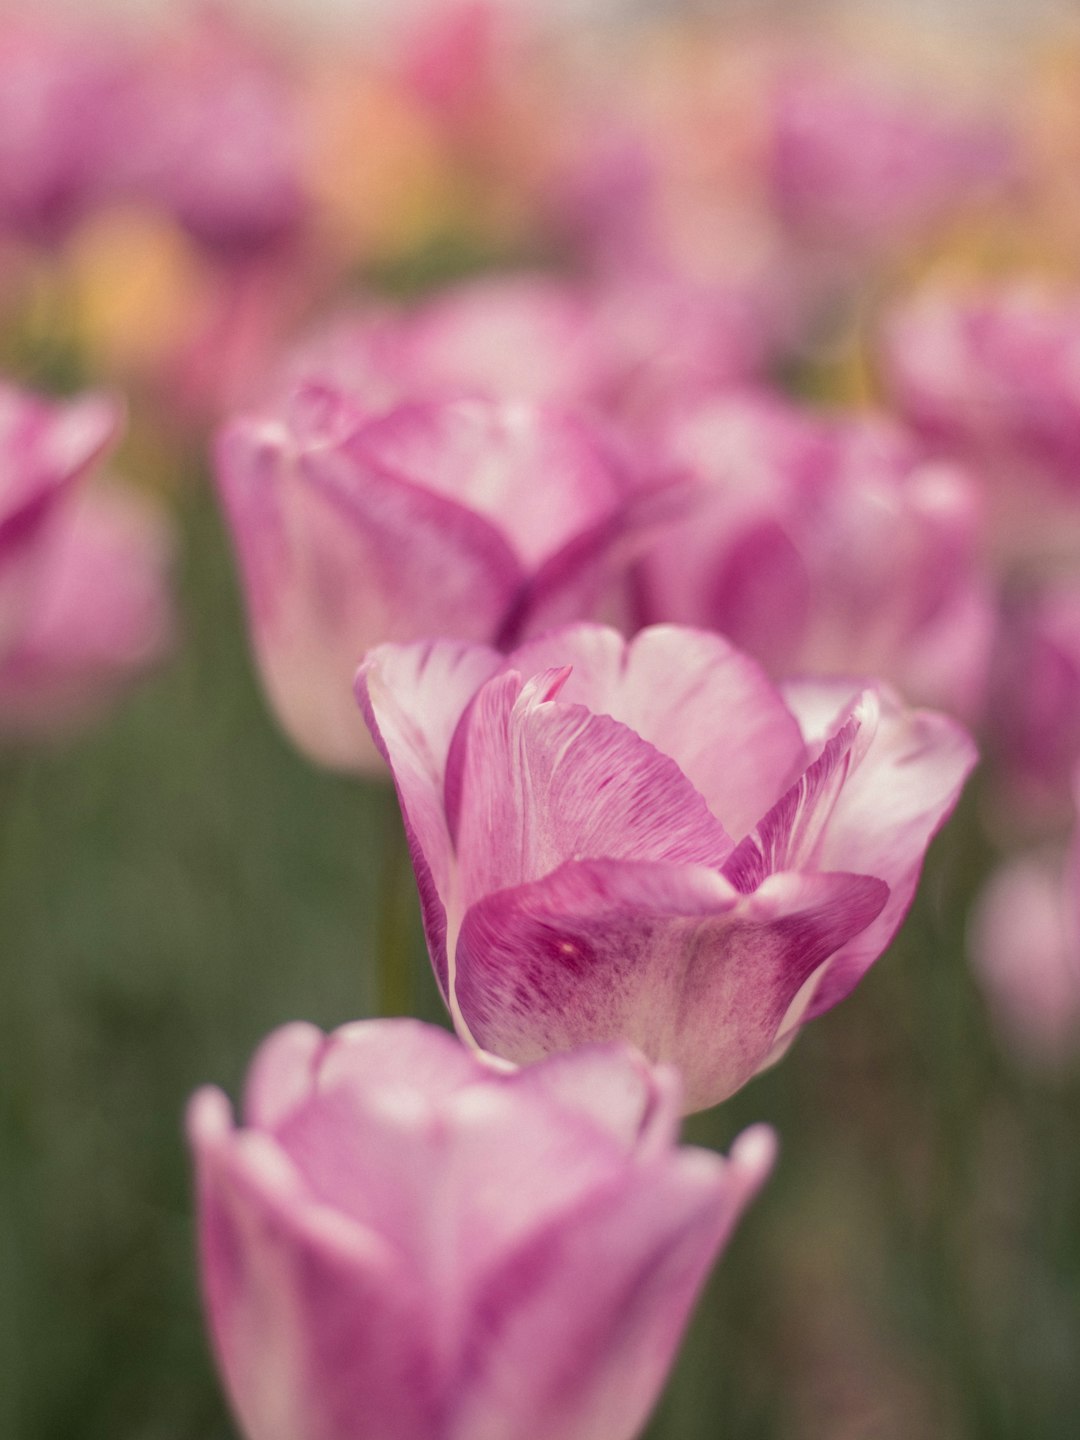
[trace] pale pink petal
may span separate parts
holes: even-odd
[[[356,678],[356,697],[378,749],[389,765],[397,791],[419,890],[429,950],[444,996],[450,997],[446,945],[447,908],[455,883],[456,868],[445,808],[446,773],[452,740],[476,691],[500,666],[503,658],[490,648],[449,641],[436,641],[418,644],[379,646],[367,656]]]
[[[409,1018],[366,1021],[340,1027],[328,1037],[314,1025],[298,1022],[278,1029],[260,1046],[249,1070],[244,1099],[244,1123],[272,1131],[319,1089],[342,1086],[360,1094],[393,1087],[388,1077],[399,1073],[405,1078],[397,1082],[412,1090],[446,1095],[488,1073],[485,1066],[450,1034]]]
[[[1080,1052],[1080,911],[1076,892],[1061,873],[1061,856],[1030,855],[1011,861],[996,870],[978,900],[971,919],[968,949],[998,1031],[1018,1058],[1033,1069],[1053,1073]]]
[[[931,711],[907,711],[887,688],[880,689],[880,717],[872,743],[851,770],[835,803],[816,852],[816,866],[830,870],[849,868],[880,877],[889,885],[889,900],[877,919],[839,953],[825,975],[807,1014],[809,1019],[842,1000],[891,941],[911,904],[928,844],[949,815],[978,757],[970,735],[960,724]],[[844,683],[803,682],[785,687],[785,695],[794,710],[815,726],[824,710],[846,689]]]
[[[785,870],[818,870],[824,867],[818,864],[832,815],[846,784],[874,739],[878,720],[878,700],[873,690],[862,693],[823,748],[820,754],[740,844],[723,869],[726,876],[743,893],[751,893],[770,875]]]
[[[515,1083],[519,1088],[537,1088],[552,1100],[584,1112],[628,1148],[645,1152],[675,1143],[681,1110],[681,1086],[676,1070],[649,1065],[637,1052],[628,1052],[625,1064],[613,1065],[611,1046],[587,1045],[571,1051],[557,1052],[517,1072]]]
[[[754,895],[743,897],[722,877],[703,867],[572,861],[540,881],[484,897],[466,913],[458,940],[456,988],[461,1014],[478,1044],[521,1063],[587,1042],[628,1038],[651,1059],[674,1063],[683,1075],[688,1110],[715,1104],[743,1084],[766,1059],[792,999],[823,962],[878,914],[888,893],[882,881],[856,875],[769,876]]]
[[[565,1218],[509,1257],[484,1290],[465,1359],[462,1402],[452,1440],[605,1440],[637,1434],[658,1394],[687,1317],[718,1247],[725,1243],[745,1205],[761,1185],[773,1161],[769,1138],[749,1135],[728,1162],[702,1152],[681,1156],[677,1165],[643,1167],[626,1182],[585,1200],[570,1224]]]
[[[536,274],[493,274],[454,286],[437,294],[405,320],[401,364],[416,390],[454,391],[535,402],[576,405],[594,389],[600,358],[586,299],[557,278]]]
[[[471,508],[497,526],[525,567],[535,568],[583,530],[591,527],[617,508],[622,493],[616,463],[580,423],[555,411],[519,402],[499,402],[479,399],[437,404],[404,405],[368,423],[357,437],[357,451],[375,464]]]
[[[27,588],[22,624],[13,620],[0,661],[0,732],[15,736],[62,730],[92,717],[120,685],[162,657],[173,634],[173,612],[168,580],[173,540],[163,512],[135,492],[113,487],[95,489],[72,498],[54,515]]]
[[[423,1329],[424,1297],[385,1240],[315,1201],[283,1152],[257,1133],[231,1133],[227,1104],[218,1091],[197,1094],[189,1111],[189,1131],[196,1155],[200,1213],[200,1247],[205,1299],[215,1349],[242,1428],[256,1440],[355,1440],[358,1413],[369,1432],[406,1440],[430,1440],[439,1427],[438,1378],[416,1335]]]
[[[523,589],[518,605],[505,622],[499,641],[505,649],[519,643],[524,636],[537,635],[594,614],[618,615],[626,606],[629,593],[626,582],[631,565],[648,551],[658,536],[670,528],[672,520],[685,510],[686,489],[676,482],[662,483],[638,490],[590,527],[583,530],[542,563]]]
[[[343,440],[332,436],[293,437],[277,422],[240,421],[225,431],[218,448],[218,475],[237,545],[263,679],[281,722],[299,745],[324,763],[345,768],[370,768],[376,758],[351,694],[354,673],[367,648],[378,642],[444,633],[481,640],[494,634],[522,584],[520,568],[499,533],[478,515],[399,476],[375,470]]]

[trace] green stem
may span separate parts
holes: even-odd
[[[395,790],[389,785],[385,785],[382,831],[380,893],[377,926],[377,957],[378,1013],[382,1016],[410,1015],[413,1011],[413,992],[410,949],[411,920],[414,890],[411,863]]]

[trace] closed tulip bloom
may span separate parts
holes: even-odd
[[[957,464],[928,458],[914,438],[884,417],[823,418],[766,392],[711,397],[670,414],[661,442],[666,465],[687,475],[695,490],[686,518],[661,538],[647,559],[643,618],[715,627],[759,658],[773,675],[879,673],[911,698],[970,718],[982,705],[996,610],[980,563],[981,497],[974,479]]]
[[[308,386],[277,411],[238,420],[225,429],[218,448],[218,478],[241,561],[254,642],[266,688],[281,723],[298,746],[321,763],[347,768],[381,767],[352,699],[351,682],[366,649],[381,641],[441,634],[505,645],[524,632],[591,612],[606,593],[634,531],[651,513],[651,496],[629,501],[621,468],[591,431],[557,411],[519,404],[477,400],[405,406],[366,420],[339,391]]]
[[[55,404],[10,386],[0,386],[0,737],[27,737],[66,729],[91,717],[122,683],[161,655],[171,631],[172,615],[167,580],[169,538],[164,520],[148,500],[115,486],[83,485],[90,471],[115,438],[122,416],[111,400],[95,395]]]
[[[357,689],[370,726],[393,771],[412,852],[436,974],[460,1033],[488,1051],[519,1062],[588,1042],[623,1038],[682,1071],[690,1110],[716,1104],[777,1055],[801,1023],[842,999],[891,940],[912,898],[927,842],[949,813],[975,757],[967,732],[941,715],[906,711],[886,688],[843,682],[801,682],[779,692],[754,662],[717,635],[671,626],[646,629],[629,642],[605,627],[579,624],[528,643],[507,657],[485,648],[445,642],[378,647],[361,668]]]
[[[305,1024],[288,1025],[264,1042],[249,1077],[242,1126],[236,1127],[221,1091],[204,1089],[191,1102],[188,1128],[196,1156],[203,1288],[216,1356],[246,1440],[628,1440],[637,1434],[658,1394],[693,1300],[714,1259],[771,1167],[775,1141],[764,1127],[743,1133],[727,1160],[700,1150],[676,1148],[677,1084],[622,1047],[588,1049],[509,1074],[485,1063],[444,1032],[410,1020],[357,1022],[328,1036]]]

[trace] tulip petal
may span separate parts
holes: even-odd
[[[786,870],[825,868],[818,862],[831,817],[849,777],[873,739],[878,717],[877,696],[868,690],[859,697],[819,755],[738,847],[724,868],[725,875],[745,894],[756,890],[768,875]]]
[[[496,676],[480,689],[455,738],[448,773],[449,807],[462,879],[462,910],[485,894],[538,879],[556,869],[567,857],[721,865],[732,850],[731,840],[674,761],[615,719],[553,697],[553,687],[565,683],[566,671],[537,676],[523,685],[516,671]]]
[[[447,908],[455,882],[456,867],[444,805],[447,764],[453,736],[477,689],[500,667],[503,658],[494,650],[447,640],[409,645],[381,645],[368,654],[356,677],[356,695],[376,745],[389,765],[398,795],[421,901],[426,936],[436,976],[446,998],[450,1000],[446,943]]]
[[[487,1049],[521,1063],[587,1042],[627,1038],[651,1059],[672,1062],[682,1071],[688,1111],[716,1103],[743,1084],[767,1058],[782,1020],[799,989],[826,959],[872,921],[887,900],[887,885],[874,878],[847,874],[772,875],[753,895],[743,896],[723,877],[703,867],[572,861],[539,881],[485,896],[466,912],[457,943],[456,997],[471,1036]]]
[[[584,1112],[629,1149],[644,1150],[672,1145],[677,1139],[681,1110],[681,1085],[675,1070],[647,1065],[644,1058],[630,1052],[627,1064],[613,1065],[610,1045],[586,1045],[571,1051],[558,1052],[515,1073],[515,1085],[521,1088],[537,1088],[550,1100]]]
[[[406,404],[366,424],[355,439],[356,453],[366,455],[381,468],[412,480],[483,515],[507,538],[524,567],[535,568],[585,528],[592,527],[615,508],[619,500],[615,467],[583,426],[553,410],[517,402],[463,400],[439,404]]]
[[[407,1078],[407,1087],[447,1095],[489,1073],[486,1066],[450,1034],[409,1018],[362,1021],[340,1027],[328,1037],[315,1026],[300,1021],[279,1028],[260,1047],[250,1067],[244,1098],[244,1123],[264,1129],[275,1130],[297,1107],[307,1101],[317,1089],[343,1085],[359,1095],[387,1085],[386,1075],[398,1072]]]
[[[312,1200],[286,1154],[259,1133],[232,1133],[227,1104],[219,1092],[203,1091],[194,1098],[189,1113],[189,1130],[197,1158],[201,1252],[205,1296],[215,1348],[243,1431],[262,1440],[355,1440],[357,1415],[363,1413],[366,1433],[420,1440],[439,1434],[435,1378],[419,1360],[415,1337],[422,1322],[422,1297],[392,1249],[382,1238]]]
[[[375,642],[444,633],[483,641],[494,633],[520,590],[523,574],[506,541],[485,519],[447,498],[379,468],[345,439],[310,434],[299,445],[280,424],[240,420],[225,431],[218,445],[218,476],[238,548],[261,670],[277,715],[300,746],[323,762],[346,769],[370,766],[370,744],[351,697],[352,676],[365,652]]]
[[[656,539],[686,507],[687,488],[671,480],[627,496],[617,509],[602,515],[599,521],[575,535],[544,562],[524,588],[517,604],[505,623],[499,642],[505,649],[519,643],[524,636],[539,634],[612,607],[619,597],[618,583],[634,561],[647,552]]]
[[[614,629],[580,623],[527,643],[514,652],[509,661],[527,675],[556,664],[573,666],[559,698],[616,718],[674,761],[730,834],[741,837],[781,795],[804,761],[805,747],[798,724],[759,665],[719,635],[672,626],[651,626],[627,642]],[[715,728],[705,720],[715,716]]]
[[[564,1216],[509,1257],[482,1292],[465,1362],[462,1393],[452,1440],[601,1440],[637,1434],[661,1387],[684,1324],[714,1258],[771,1166],[772,1146],[748,1135],[743,1156],[727,1162],[702,1152],[682,1154],[675,1165],[642,1165],[633,1176],[585,1200],[571,1220]]]
[[[841,949],[823,976],[807,1012],[807,1019],[822,1013],[844,998],[894,937],[913,899],[927,846],[955,806],[961,790],[979,755],[965,727],[934,711],[907,711],[887,687],[880,687],[880,717],[871,744],[850,771],[834,805],[816,857],[822,869],[854,868],[883,878],[889,886],[889,900],[873,923]],[[843,683],[805,681],[783,687],[785,696],[797,714],[807,716],[807,727],[820,722],[822,714],[844,690]]]
[[[47,541],[37,556],[32,578],[0,659],[0,733],[13,735],[60,731],[93,715],[122,679],[129,678],[161,657],[172,634],[173,615],[166,582],[172,541],[163,514],[141,494],[103,486],[71,497],[50,519]]]

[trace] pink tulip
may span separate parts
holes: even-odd
[[[406,309],[373,306],[338,319],[302,346],[287,360],[284,387],[304,382],[335,385],[348,391],[366,412],[374,413],[405,400],[480,397],[550,403],[618,421],[649,419],[675,398],[710,391],[761,372],[769,350],[763,307],[746,287],[701,283],[656,271],[608,278],[601,284],[585,284],[539,273],[488,276],[454,285]]]
[[[883,418],[826,419],[764,393],[725,396],[683,406],[669,419],[661,444],[665,466],[690,476],[697,501],[654,547],[645,566],[644,619],[714,627],[757,656],[774,675],[880,673],[912,698],[968,717],[978,711],[983,699],[996,611],[979,563],[980,498],[973,480],[955,464],[927,460],[912,438]]]
[[[802,1023],[842,999],[891,940],[912,899],[927,842],[950,811],[976,756],[962,727],[931,712],[908,712],[886,689],[847,682],[801,682],[779,693],[754,662],[716,635],[671,626],[646,629],[629,642],[605,627],[578,625],[528,643],[510,655],[453,642],[381,646],[366,659],[358,678],[358,694],[373,734],[392,768],[408,834],[435,972],[461,1035],[517,1063],[588,1042],[624,1039],[682,1071],[690,1109],[716,1104],[777,1055]]]
[[[1080,760],[1080,585],[1074,580],[1062,579],[1041,585],[1006,607],[997,647],[989,713],[995,774],[1004,781],[1008,810],[1006,822],[1012,835],[1019,819],[1040,828],[1055,821],[1066,822],[1071,814],[1070,779]]]
[[[380,641],[440,634],[506,645],[522,633],[594,611],[621,563],[621,548],[652,512],[653,496],[629,497],[621,468],[592,432],[555,410],[479,400],[405,406],[367,420],[338,391],[307,387],[278,411],[242,419],[225,428],[217,452],[220,485],[240,556],[256,650],[272,706],[295,743],[321,763],[352,769],[379,764],[351,697],[351,680],[366,649]]]
[[[305,1024],[288,1025],[265,1042],[251,1070],[241,1127],[235,1127],[225,1095],[207,1088],[191,1101],[188,1130],[196,1153],[204,1293],[216,1355],[246,1440],[628,1440],[639,1431],[660,1389],[691,1306],[710,1265],[771,1168],[775,1141],[765,1126],[743,1133],[726,1160],[706,1151],[676,1148],[677,1084],[669,1071],[653,1071],[623,1047],[582,1050],[509,1074],[470,1054],[446,1033],[410,1020],[357,1022],[328,1036]]]
[[[0,21],[0,224],[34,242],[53,243],[61,239],[92,205],[101,201],[109,187],[118,139],[118,100],[123,91],[125,63],[119,46],[111,47],[72,19],[34,17],[7,15]]]
[[[0,497],[0,736],[28,736],[67,728],[91,715],[120,683],[161,655],[172,624],[165,582],[168,545],[164,523],[148,501],[118,488],[83,488],[83,479],[115,438],[121,416],[114,403],[97,395],[53,404],[9,386],[0,386],[0,445],[5,486]]]
[[[180,32],[166,35],[142,56],[139,76],[128,95],[130,133],[124,161],[128,183],[140,199],[164,207],[200,243],[227,260],[240,260],[273,250],[292,239],[305,220],[309,206],[304,177],[308,140],[299,93],[290,83],[285,67],[232,23],[208,12]]]
[[[908,93],[872,74],[821,63],[801,65],[781,75],[774,99],[771,142],[771,177],[780,214],[798,237],[847,258],[897,250],[914,242],[927,227],[1004,180],[1010,164],[1002,129],[983,120],[948,111],[937,97]]]
[[[1080,1056],[1080,836],[1076,835],[1066,856],[1051,848],[1005,861],[993,875],[976,903],[969,934],[969,949],[975,973],[982,986],[992,1018],[1005,1046],[1025,1067],[1050,1074],[1061,1071]]]
[[[974,461],[987,476],[994,548],[1008,556],[1060,551],[1075,555],[1080,544],[1080,393],[1075,379],[1080,345],[1080,295],[1019,283],[965,295],[927,289],[889,315],[881,336],[881,367],[892,403],[938,451]]]

